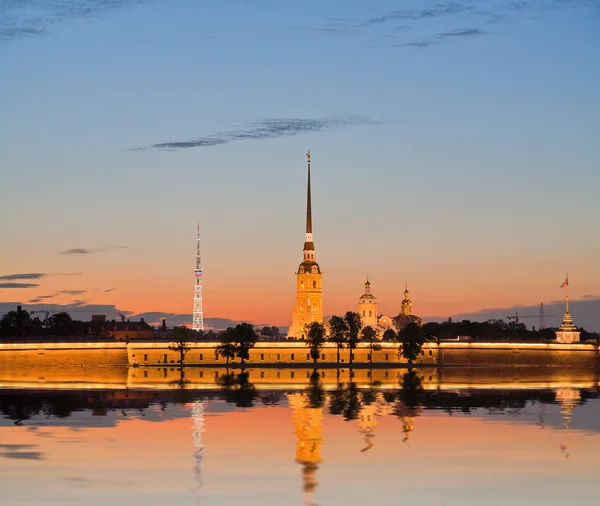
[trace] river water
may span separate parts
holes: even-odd
[[[600,399],[597,378],[571,380],[564,373],[559,381],[549,378],[477,383],[471,374],[469,384],[436,382],[433,386],[417,373],[391,371],[389,382],[356,382],[347,376],[325,382],[321,371],[290,383],[260,384],[238,370],[221,376],[212,383],[196,384],[185,377],[159,384],[135,387],[100,384],[7,385],[0,387],[0,504],[12,505],[261,505],[394,505],[405,503],[424,505],[596,505],[600,492]]]

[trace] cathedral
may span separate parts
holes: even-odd
[[[313,240],[311,194],[311,161],[310,152],[307,152],[307,193],[306,216],[306,232],[303,250],[303,260],[300,264],[296,273],[296,300],[292,315],[292,324],[288,333],[288,338],[295,339],[306,339],[306,326],[313,322],[324,323],[324,317],[322,299],[322,273],[320,267],[315,258],[315,245]],[[422,319],[412,313],[412,305],[407,287],[404,292],[404,296],[398,316],[392,317],[378,314],[378,301],[371,292],[371,282],[367,279],[365,285],[365,293],[359,298],[358,311],[362,319],[363,327],[370,326],[377,330],[381,336],[384,331],[388,329],[400,331],[410,323],[416,323],[422,326]]]
[[[422,326],[422,319],[413,313],[412,306],[412,302],[409,297],[409,292],[406,285],[404,295],[398,316],[392,317],[379,314],[377,300],[371,291],[371,282],[367,279],[365,285],[365,293],[359,298],[358,311],[362,319],[363,327],[370,326],[382,334],[385,330],[392,329],[397,332],[401,330],[409,324],[414,323]]]

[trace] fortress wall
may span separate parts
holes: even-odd
[[[493,365],[504,366],[508,365],[556,366],[572,366],[582,368],[597,368],[599,363],[599,354],[593,345],[571,345],[545,344],[535,345],[504,343],[486,345],[465,343],[465,346],[457,346],[458,343],[442,343],[439,348],[440,358],[440,363],[446,365]]]
[[[83,367],[116,366],[128,366],[126,343],[114,343],[34,343],[0,344],[0,374],[5,370],[11,369],[26,368]]]
[[[272,364],[285,364],[291,366],[295,364],[312,364],[313,360],[309,357],[309,351],[304,342],[284,342],[270,343],[260,342],[249,352],[250,358],[245,362],[249,365]],[[128,358],[130,363],[136,363],[140,365],[177,365],[180,359],[179,352],[168,350],[168,343],[130,343],[128,347]],[[215,353],[216,343],[192,343],[189,350],[185,356],[185,363],[189,365],[224,365],[227,361],[221,357],[216,358]],[[397,343],[382,343],[383,350],[373,352],[373,363],[382,364],[405,364],[406,360],[400,357]],[[318,363],[335,364],[337,360],[337,348],[328,344],[323,349]],[[362,342],[359,348],[354,350],[354,362],[363,364],[368,363],[370,350]],[[437,363],[437,347],[433,349],[424,349],[416,363]],[[348,366],[349,361],[349,352],[346,348],[340,352],[340,364]]]

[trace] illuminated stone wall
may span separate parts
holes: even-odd
[[[485,344],[465,343],[443,343],[440,347],[440,363],[447,365],[525,365],[548,366],[575,366],[584,368],[597,367],[599,363],[599,354],[594,345],[542,344],[526,344],[504,343]]]
[[[308,349],[304,342],[281,342],[277,343],[258,343],[250,352],[250,359],[246,361],[248,365],[273,364],[312,364]],[[179,361],[179,353],[168,350],[168,343],[130,343],[128,347],[128,355],[130,363],[136,363],[140,365],[176,365]],[[215,358],[216,343],[192,343],[190,351],[185,354],[185,363],[199,365],[224,365],[226,361],[222,358]],[[406,360],[401,358],[396,343],[382,343],[383,350],[373,352],[373,362],[381,364],[405,364]],[[328,344],[322,351],[322,355],[319,363],[334,364],[337,359],[337,348]],[[370,350],[362,342],[359,348],[354,350],[354,363],[368,363]],[[437,363],[437,347],[424,349],[417,363]],[[346,367],[349,363],[349,351],[345,349],[340,352],[340,364]]]
[[[39,367],[43,368],[56,367],[87,367],[128,365],[126,347],[125,343],[22,343],[20,344],[0,344],[0,369],[26,367]]]

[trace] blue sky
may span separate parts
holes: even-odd
[[[0,102],[1,232],[6,241],[0,274],[82,271],[76,286],[56,277],[48,289],[87,289],[86,302],[116,304],[137,311],[189,312],[196,219],[202,223],[208,309],[212,316],[284,323],[291,317],[295,268],[301,257],[306,150],[313,152],[315,237],[318,257],[326,274],[326,312],[339,312],[357,303],[367,271],[386,312],[397,312],[405,280],[409,282],[422,314],[447,315],[557,299],[565,269],[571,272],[573,296],[600,295],[598,204],[600,149],[600,7],[598,1],[574,0],[427,2],[321,2],[229,1],[5,0],[0,6]],[[129,248],[77,260],[58,255],[71,248],[108,249],[119,244]],[[29,290],[2,288],[0,300],[25,300],[40,295]],[[256,295],[251,303],[242,294],[251,289]]]

